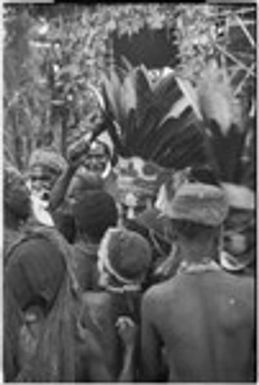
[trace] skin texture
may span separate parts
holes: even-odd
[[[190,382],[246,382],[254,380],[254,325],[254,283],[251,278],[243,277],[235,277],[220,270],[216,271],[193,273],[181,273],[164,283],[155,286],[148,291],[144,297],[142,308],[142,360],[143,380],[148,381],[156,381],[160,379],[160,369],[162,358],[162,346],[164,346],[165,357],[169,372],[169,381]]]
[[[83,300],[82,325],[87,329],[91,331],[100,345],[103,354],[102,363],[108,370],[113,381],[133,381],[135,372],[136,350],[136,340],[137,326],[130,318],[131,316],[125,302],[121,305],[122,299],[120,295],[108,293],[104,291],[98,293],[90,291],[84,293]]]

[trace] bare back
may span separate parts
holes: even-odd
[[[203,381],[215,382],[230,381],[252,381],[255,374],[253,365],[254,341],[254,282],[252,278],[236,277],[221,271],[211,271],[209,272],[181,273],[171,280],[152,289],[148,295],[147,301],[151,304],[149,314],[152,327],[164,343],[170,376],[170,381],[186,381],[190,382]]]

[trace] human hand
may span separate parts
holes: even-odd
[[[132,319],[126,316],[123,316],[119,317],[116,323],[116,328],[117,326],[118,333],[125,347],[125,348],[129,348],[135,344],[138,327],[137,326]]]
[[[25,314],[24,324],[20,328],[18,340],[18,356],[19,366],[22,367],[32,359],[36,352],[37,346],[39,341],[42,325],[43,314],[39,308],[37,308],[36,311],[27,311]]]

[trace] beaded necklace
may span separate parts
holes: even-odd
[[[217,271],[221,270],[220,266],[213,260],[208,258],[204,258],[199,262],[198,263],[194,262],[190,262],[184,261],[181,263],[179,268],[177,274],[186,273],[197,273],[213,271]]]

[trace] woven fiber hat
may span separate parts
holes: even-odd
[[[165,215],[174,220],[184,220],[208,226],[216,227],[222,224],[226,218],[228,213],[228,202],[224,191],[220,188],[215,186],[198,183],[190,183],[186,182],[177,190],[169,205],[167,205],[167,211],[162,213]]]
[[[135,232],[122,228],[111,228],[106,233],[100,245],[99,252],[98,251],[99,258],[111,275],[115,276],[121,283],[131,283],[140,281],[144,277],[148,270],[151,262],[151,250],[149,244],[142,236]]]
[[[55,172],[59,173],[63,172],[66,168],[67,167],[67,163],[64,157],[54,150],[54,149],[46,147],[47,148],[40,148],[33,151],[30,157],[28,166],[30,170],[31,169],[36,166],[44,166],[54,170]]]

